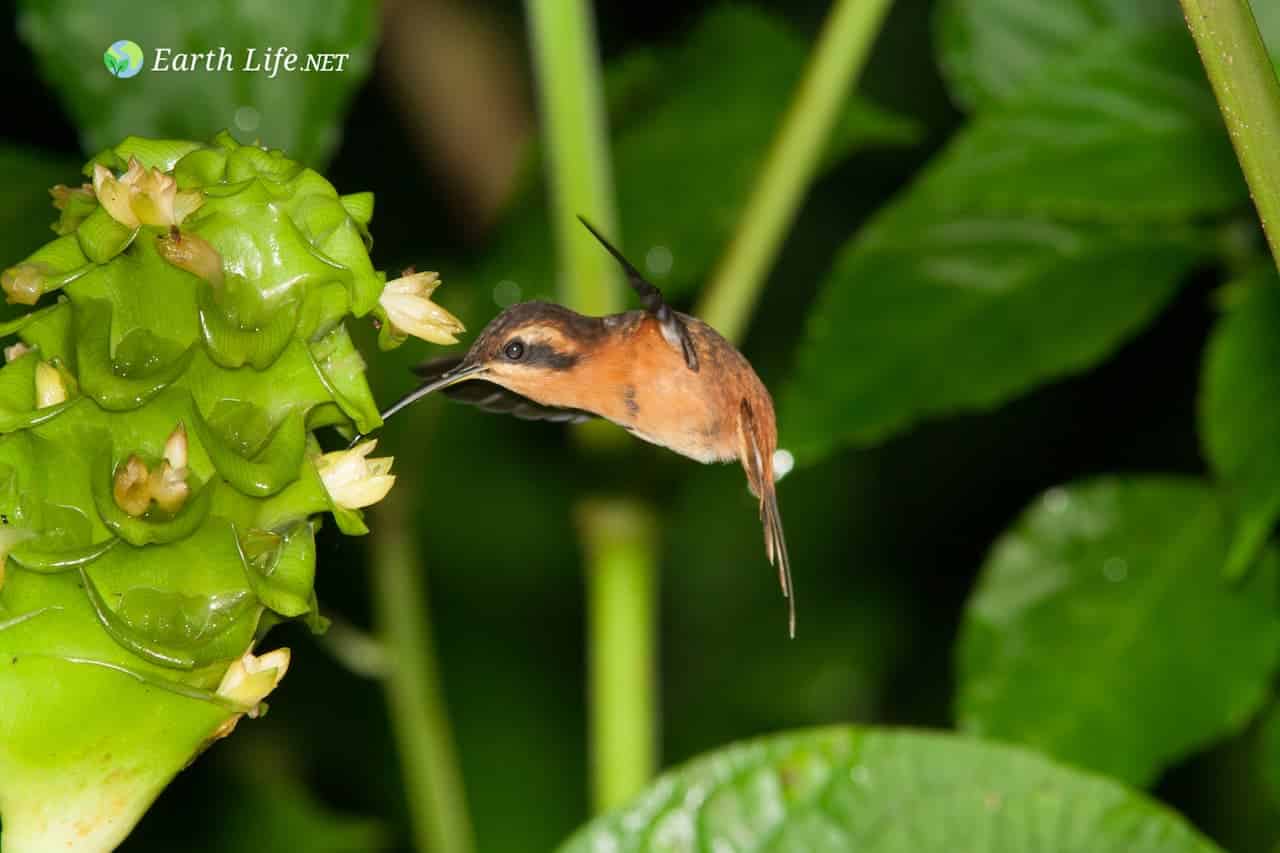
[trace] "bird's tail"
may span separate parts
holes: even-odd
[[[796,604],[789,557],[775,489],[770,479],[762,490],[760,506],[761,521],[763,526],[766,549],[771,564],[777,567],[782,591],[788,602],[789,636],[794,639],[796,627]]]

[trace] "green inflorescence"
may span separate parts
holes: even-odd
[[[360,511],[338,503],[317,470],[315,429],[331,425],[345,435],[368,432],[382,423],[343,319],[386,314],[378,307],[386,276],[374,270],[368,254],[372,195],[340,195],[324,177],[277,152],[239,144],[224,132],[207,144],[130,138],[90,160],[85,175],[107,177],[102,186],[54,190],[59,236],[4,273],[5,294],[32,309],[0,326],[7,358],[0,370],[0,707],[47,715],[44,733],[65,717],[92,718],[83,706],[70,714],[65,704],[101,696],[104,672],[118,678],[104,683],[201,704],[189,743],[204,744],[257,705],[217,691],[229,671],[275,623],[297,618],[322,631],[314,590],[316,529],[328,513],[345,533],[365,533]],[[14,849],[26,807],[14,787],[40,763],[29,720],[0,713],[0,794],[4,850]],[[146,194],[134,204],[143,224],[126,223],[107,200],[125,169],[152,170],[146,180],[174,179],[179,202],[197,206],[166,224],[164,210],[150,216]],[[177,500],[128,503],[130,464],[143,472],[165,469],[181,480]],[[184,470],[170,464],[174,439],[184,442]],[[90,670],[96,683],[78,693],[77,683]]]

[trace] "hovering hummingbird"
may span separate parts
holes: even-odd
[[[795,633],[795,604],[789,560],[776,496],[773,457],[777,442],[775,413],[771,396],[745,357],[707,323],[673,310],[653,284],[589,223],[579,216],[583,224],[624,269],[645,308],[602,317],[588,317],[556,304],[535,301],[516,304],[504,310],[485,327],[464,357],[433,360],[414,369],[425,383],[382,413],[385,419],[436,390],[490,412],[507,413],[523,419],[576,422],[602,416],[639,438],[704,463],[738,460],[743,465],[751,492],[758,498],[767,556],[777,568],[782,591],[789,604],[789,634]]]

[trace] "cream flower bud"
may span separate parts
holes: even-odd
[[[21,341],[3,349],[6,364],[15,361],[31,352],[33,349]]]
[[[395,481],[395,476],[389,473],[395,457],[367,458],[377,444],[374,439],[357,445],[351,449],[332,452],[316,458],[315,463],[323,483],[334,503],[346,509],[356,509],[374,504],[386,496]]]
[[[171,433],[166,442],[163,452],[164,459],[175,469],[186,469],[188,462],[188,440],[185,425],[180,422]]]
[[[290,663],[290,650],[285,647],[256,657],[251,649],[229,666],[217,690],[217,695],[238,705],[251,708],[246,712],[252,719],[259,715],[259,704],[280,683],[287,671]]]
[[[117,505],[130,516],[139,517],[147,511],[151,500],[150,473],[145,463],[136,455],[131,455],[125,463],[116,469],[113,484],[113,496]]]
[[[68,400],[68,392],[62,375],[58,369],[48,362],[42,361],[36,365],[35,380],[35,396],[36,408],[41,409],[59,404]]]
[[[42,294],[46,271],[42,266],[32,263],[21,263],[3,271],[0,275],[0,287],[3,291],[7,302],[14,304],[35,305]]]
[[[166,512],[175,513],[183,506],[190,492],[190,488],[187,482],[187,467],[176,468],[166,461],[150,473],[147,485],[150,497]]]
[[[433,343],[444,345],[457,343],[456,334],[465,331],[460,321],[449,312],[433,302],[430,297],[440,283],[439,274],[434,272],[410,274],[386,283],[379,300],[395,332],[415,336]]]
[[[214,246],[200,236],[190,233],[181,233],[175,228],[168,234],[160,235],[155,242],[160,255],[171,264],[208,281],[216,288],[220,288],[224,282],[224,274],[221,255]]]
[[[131,158],[127,172],[118,178],[102,164],[94,164],[93,189],[100,203],[115,220],[131,228],[141,225],[177,226],[203,202],[203,195],[197,191],[178,192],[175,178],[155,168],[147,169],[135,158]]]

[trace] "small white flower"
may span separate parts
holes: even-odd
[[[411,273],[386,283],[379,300],[380,304],[393,328],[399,334],[412,335],[436,344],[446,345],[456,343],[456,334],[466,331],[461,322],[448,311],[434,303],[430,297],[440,283],[439,274],[434,272]]]
[[[286,647],[256,657],[251,649],[229,666],[217,690],[217,695],[238,705],[251,708],[246,712],[251,719],[259,715],[259,705],[266,696],[276,688],[287,672],[290,662],[290,650]]]
[[[40,409],[56,405],[66,401],[69,396],[61,372],[49,362],[41,361],[36,365],[35,380],[35,388],[36,408]]]
[[[4,357],[6,363],[13,362],[31,352],[32,348],[21,342],[20,342],[4,348]]]
[[[178,225],[203,202],[203,195],[197,191],[178,191],[175,178],[157,169],[147,169],[135,158],[130,158],[128,172],[118,178],[102,164],[94,164],[93,188],[99,202],[116,221],[133,228],[143,225],[170,226]]]
[[[320,456],[315,460],[316,468],[329,495],[338,506],[348,509],[356,509],[374,504],[384,498],[395,482],[395,476],[389,473],[395,457],[367,458],[377,444],[374,439],[357,445],[351,449],[333,452]]]

